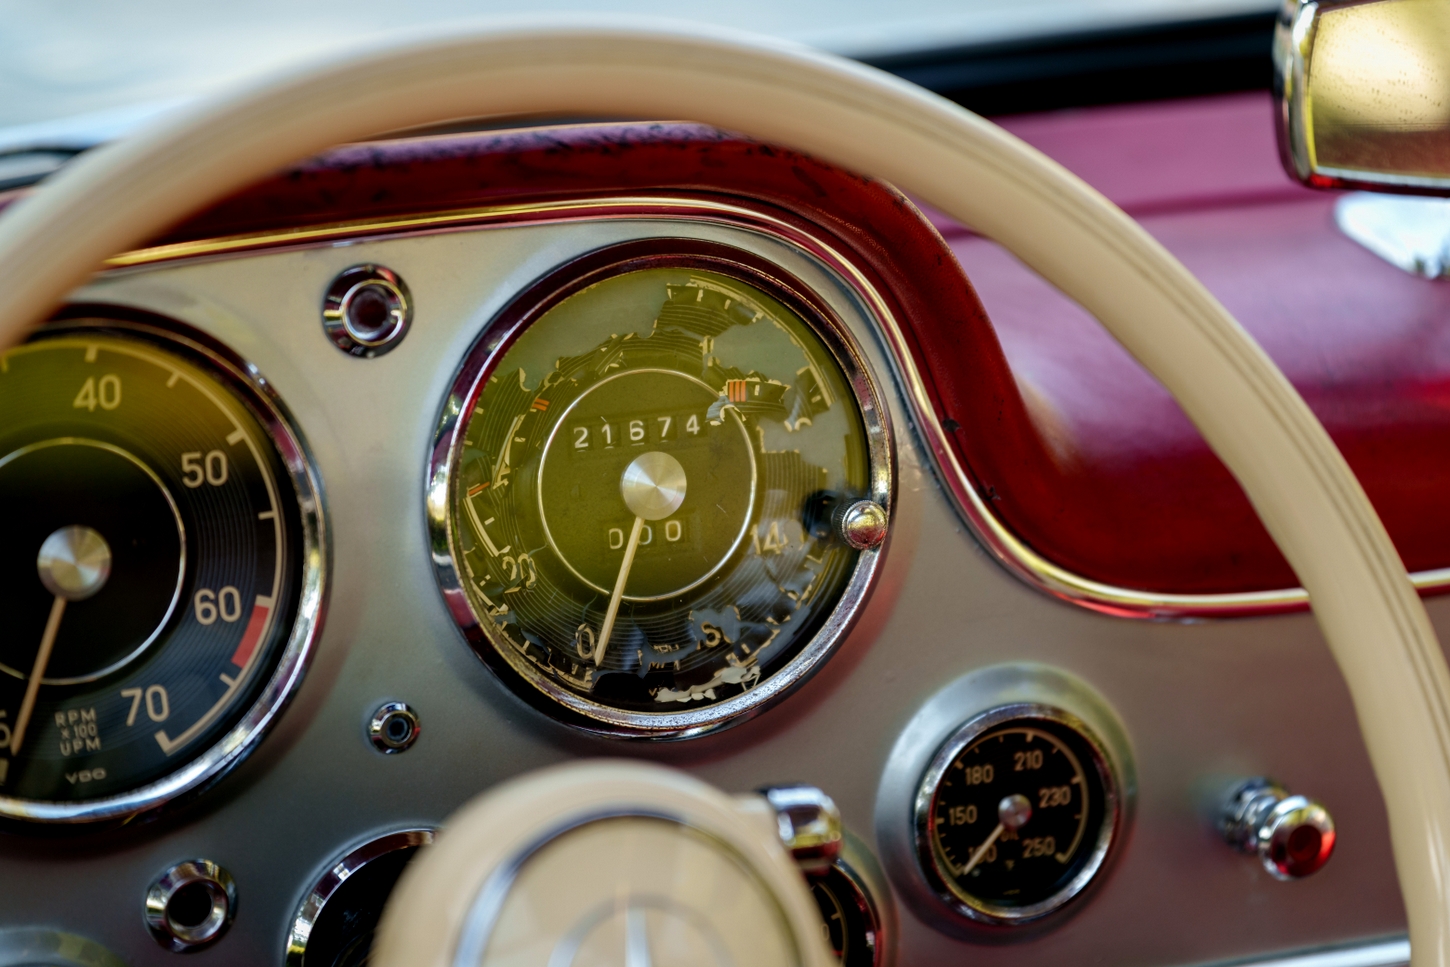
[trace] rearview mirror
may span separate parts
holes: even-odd
[[[1281,155],[1289,174],[1311,187],[1349,187],[1422,194],[1450,194],[1450,2],[1438,0],[1286,0],[1276,31],[1274,58]]]

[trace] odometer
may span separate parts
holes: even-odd
[[[972,920],[1002,924],[1025,923],[1046,915],[1078,895],[1099,871],[1112,844],[1119,820],[1118,799],[1112,773],[1100,744],[1083,723],[1064,712],[1040,706],[1009,706],[976,718],[959,729],[942,747],[924,777],[917,799],[918,846],[924,873],[943,898]]]
[[[6,616],[6,634],[0,638],[0,815],[51,822],[121,817],[151,807],[213,778],[247,752],[297,681],[315,623],[321,571],[316,498],[297,439],[259,385],[217,348],[135,320],[78,320],[56,325],[0,358],[0,502],[8,509],[0,543],[0,609]]]
[[[846,627],[873,574],[890,494],[889,447],[876,392],[842,327],[798,286],[709,255],[630,258],[616,251],[570,267],[535,287],[489,328],[466,363],[444,412],[428,510],[435,524],[435,559],[450,607],[481,656],[527,698],[569,723],[613,734],[679,736],[720,726],[778,696],[822,660]],[[848,521],[880,525],[858,541]]]

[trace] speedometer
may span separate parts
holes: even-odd
[[[316,493],[298,440],[259,381],[217,347],[136,314],[105,309],[113,318],[75,319],[46,328],[37,338],[0,356],[0,501],[7,510],[0,547],[0,606],[7,630],[0,640],[0,816],[56,822],[122,817],[154,806],[215,778],[249,751],[298,681],[315,627],[321,586],[320,517]]]
[[[668,255],[626,246],[596,254],[543,280],[491,325],[470,355],[445,409],[429,492],[436,564],[450,607],[481,656],[527,698],[574,725],[612,734],[684,736],[720,726],[766,704],[819,665],[843,633],[869,585],[885,535],[891,483],[887,428],[877,392],[846,329],[803,286],[735,251],[677,241]]]

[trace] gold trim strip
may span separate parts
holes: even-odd
[[[806,251],[846,280],[875,317],[913,419],[936,464],[940,481],[978,540],[1002,566],[1032,586],[1052,596],[1103,613],[1124,617],[1166,620],[1244,616],[1308,609],[1308,594],[1301,588],[1215,594],[1173,594],[1125,588],[1092,580],[1054,564],[1017,538],[993,513],[973,487],[933,409],[927,389],[909,349],[902,326],[868,278],[850,258],[819,237],[788,220],[754,208],[712,200],[646,196],[618,197],[482,207],[428,214],[346,222],[274,232],[246,234],[157,246],[123,253],[107,261],[107,268],[122,269],[184,259],[230,255],[281,247],[317,245],[358,238],[424,234],[562,219],[685,219],[741,226],[778,238]],[[1412,583],[1422,594],[1450,590],[1449,567],[1411,574]]]
[[[649,197],[616,197],[603,202],[596,200],[581,200],[481,207],[420,215],[349,221],[277,231],[244,234],[168,244],[125,252],[105,261],[106,268],[124,268],[167,261],[254,251],[260,249],[318,244],[367,237],[428,233],[473,227],[487,227],[494,223],[546,220],[574,215],[581,218],[600,217],[599,208],[640,210],[636,212],[618,212],[647,218],[657,209],[669,210],[681,208],[718,207],[707,201],[685,203],[676,199]]]

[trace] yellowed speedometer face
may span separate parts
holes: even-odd
[[[829,521],[834,508],[872,494],[869,449],[860,403],[835,354],[805,314],[751,281],[704,269],[676,267],[625,270],[574,293],[537,317],[491,367],[464,418],[450,473],[450,535],[460,584],[491,645],[529,676],[598,706],[635,712],[670,712],[721,703],[757,687],[789,663],[825,622],[851,579],[859,553],[836,536]]]

